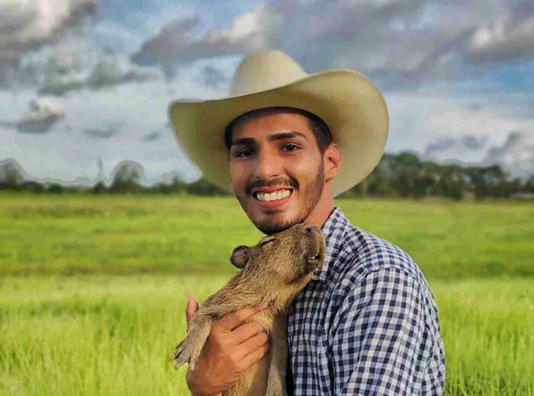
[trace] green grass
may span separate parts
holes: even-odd
[[[119,276],[90,275],[86,276],[11,277],[3,278],[0,287],[0,393],[12,395],[118,395],[187,395],[183,373],[174,371],[169,357],[175,344],[185,335],[184,311],[186,294],[192,293],[202,299],[224,284],[226,275],[211,276],[200,280],[198,276],[174,276],[151,275]],[[432,285],[439,305],[448,365],[447,391],[452,395],[534,395],[534,293],[531,279],[507,280],[433,281]]]
[[[186,295],[192,293],[202,299],[221,287],[234,271],[227,258],[235,245],[255,243],[260,235],[249,222],[234,199],[168,196],[0,195],[0,395],[187,395],[183,371],[174,371],[169,357],[174,346],[185,334],[184,312]],[[534,292],[533,235],[534,205],[509,202],[471,203],[395,201],[341,200],[339,205],[354,223],[398,244],[415,257],[429,279],[439,307],[447,357],[447,395],[534,395]]]
[[[235,245],[246,243],[256,243],[260,235],[242,214],[236,200],[229,199],[193,198],[186,196],[94,196],[80,195],[38,196],[0,196],[0,275],[64,274],[69,275],[78,273],[95,274],[154,273],[229,272],[228,258]]]
[[[145,275],[130,277],[59,277],[5,278],[2,283],[0,335],[0,393],[12,395],[167,395],[187,394],[183,372],[173,371],[170,357],[173,347],[184,334],[183,291],[190,290],[204,296],[223,283],[221,276],[199,285],[197,277],[175,277],[169,278]]]
[[[31,195],[0,195],[0,275],[69,274],[180,273],[232,273],[227,259],[235,245],[256,243],[260,234],[248,220],[234,198],[205,198],[186,196],[149,196]],[[429,278],[454,279],[461,277],[534,276],[534,266],[532,258],[534,234],[534,205],[509,201],[484,203],[461,203],[442,201],[344,200],[337,202],[353,223],[399,245],[414,257]]]
[[[461,395],[534,395],[534,319],[534,278],[508,280],[479,280],[443,282],[435,280],[432,284],[439,308],[447,359],[447,386],[448,394]]]

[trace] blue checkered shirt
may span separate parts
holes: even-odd
[[[445,377],[445,358],[436,304],[425,278],[410,256],[394,245],[353,226],[339,209],[335,209],[323,227],[327,243],[325,263],[312,280],[294,301],[289,311],[288,326],[289,357],[288,366],[288,393],[298,395],[439,395],[443,393]]]

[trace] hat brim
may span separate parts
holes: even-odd
[[[229,154],[224,142],[224,132],[228,124],[240,115],[253,110],[270,107],[290,107],[306,110],[316,115],[326,122],[332,133],[334,142],[339,145],[342,157],[342,170],[332,182],[333,195],[337,195],[349,189],[367,177],[381,158],[387,138],[389,126],[389,119],[386,104],[380,92],[366,76],[351,70],[341,69],[314,74],[287,85],[273,89],[251,94],[223,99],[198,102],[187,102],[175,101],[169,105],[169,115],[179,142],[202,172],[205,178],[229,193],[233,194],[229,173]]]

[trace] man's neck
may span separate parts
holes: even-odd
[[[314,224],[322,228],[324,224],[328,219],[332,213],[335,209],[335,206],[330,182],[326,182],[324,186],[322,195],[319,201],[308,217],[306,218],[304,222],[310,224]]]

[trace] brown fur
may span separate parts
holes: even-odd
[[[234,265],[244,269],[231,279],[227,285],[207,299],[201,306],[190,325],[187,336],[177,347],[173,357],[177,368],[188,361],[192,371],[208,336],[213,322],[232,312],[245,308],[267,305],[268,308],[252,316],[248,321],[259,321],[270,334],[271,343],[269,351],[259,362],[251,366],[233,386],[223,394],[227,396],[262,395],[285,395],[285,375],[287,356],[287,324],[286,311],[292,300],[312,278],[314,270],[323,263],[325,252],[325,242],[321,230],[316,226],[299,224],[279,233],[265,237],[256,245],[251,247],[239,246],[234,251],[231,260]]]

